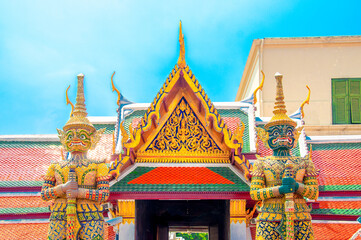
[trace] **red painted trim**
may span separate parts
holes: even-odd
[[[50,213],[46,212],[48,213],[37,213],[19,214],[0,214],[0,220],[6,220],[23,219],[49,219],[50,215]]]
[[[353,190],[349,190],[351,191],[323,191],[319,192],[319,196],[322,197],[339,197],[356,196],[361,196],[361,190],[359,191]]]
[[[346,221],[357,221],[357,218],[360,216],[350,215],[341,215],[323,214],[311,214],[312,218],[312,220],[329,220]]]
[[[0,192],[9,192],[7,193],[14,192],[41,192],[41,188],[43,188],[39,186],[33,187],[27,187],[23,186],[25,187],[6,187],[0,188]]]
[[[247,160],[256,160],[257,159],[256,154],[252,153],[242,153],[245,157]]]
[[[250,192],[112,192],[110,195],[109,200],[122,199],[148,200],[182,200],[213,199],[251,199],[249,193]]]

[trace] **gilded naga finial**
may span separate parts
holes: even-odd
[[[264,82],[265,78],[265,75],[263,71],[261,71],[263,77],[262,78],[261,84],[256,88],[253,94],[254,98],[254,100],[253,104],[256,104],[257,103],[257,99],[256,95],[258,91],[263,89]]]
[[[73,103],[69,100],[68,93],[68,91],[70,87],[70,84],[66,91],[66,104],[69,105],[70,104],[72,108],[71,111],[70,116],[72,116],[74,111],[74,107]]]
[[[180,50],[180,52],[177,64],[179,68],[184,68],[186,67],[185,54],[184,36],[182,33],[182,24],[180,20],[179,36]]]
[[[306,87],[308,90],[308,95],[306,99],[301,105],[300,110],[301,108],[301,115],[303,119],[304,117],[304,113],[303,108],[306,103],[309,104],[310,97],[310,93],[311,93],[310,89],[308,85],[306,85]]]
[[[113,80],[113,76],[115,75],[115,71],[114,71],[111,77],[112,91],[114,92],[115,90],[118,96],[117,103],[118,106],[120,106],[120,102],[121,96],[120,92],[115,86]]]

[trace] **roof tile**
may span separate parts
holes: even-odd
[[[49,223],[19,223],[15,224],[0,224],[0,239],[9,240],[14,240],[12,239],[21,240],[26,240],[30,239],[35,240],[42,240],[47,238],[48,227]],[[115,238],[115,234],[112,227],[105,225],[104,238],[105,239],[113,239]]]
[[[361,225],[356,223],[357,224],[353,224],[331,223],[312,223],[313,227],[315,239],[326,240],[346,240],[350,239],[355,232],[359,229],[361,228]]]

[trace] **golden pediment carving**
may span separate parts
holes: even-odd
[[[207,131],[190,106],[184,98],[182,98],[179,103],[162,128],[144,152],[164,152],[191,153],[197,152],[199,153],[222,152],[220,148],[212,138]]]

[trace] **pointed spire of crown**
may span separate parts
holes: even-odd
[[[182,33],[182,24],[180,20],[179,35],[180,51],[178,60],[177,64],[179,68],[184,68],[186,67],[185,54],[184,36]]]
[[[290,125],[296,127],[297,123],[287,116],[286,113],[287,112],[284,100],[283,88],[282,81],[283,75],[277,72],[275,75],[276,80],[277,84],[276,89],[277,87],[276,93],[275,104],[273,114],[274,112],[274,115],[269,122],[265,125],[265,129],[268,130],[271,126],[280,125]]]
[[[95,128],[90,122],[87,117],[87,113],[86,109],[84,93],[84,76],[82,73],[77,76],[78,82],[77,92],[76,103],[74,109],[70,118],[63,128],[65,132],[66,131],[72,128],[76,128],[81,127],[85,128],[93,133],[96,129]]]
[[[77,77],[78,81],[77,92],[76,102],[73,114],[82,115],[80,116],[86,117],[87,115],[85,102],[84,91],[84,74],[80,73]]]

